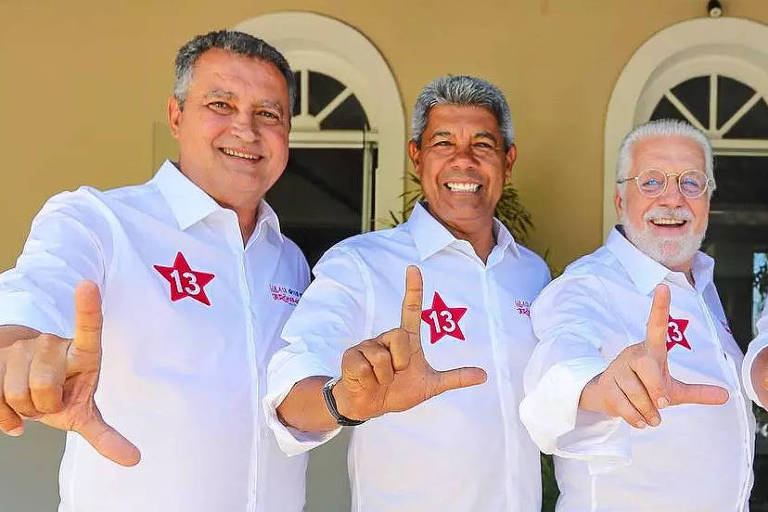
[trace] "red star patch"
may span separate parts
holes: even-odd
[[[683,319],[675,319],[669,315],[668,322],[667,345],[667,351],[672,349],[675,345],[679,345],[691,351],[691,347],[685,336],[685,331],[689,323],[689,320]]]
[[[171,301],[177,301],[185,297],[189,297],[209,306],[211,305],[209,300],[205,292],[204,287],[215,277],[214,274],[196,271],[192,270],[181,252],[178,252],[172,267],[168,267],[154,264],[154,268],[170,283],[170,297]]]
[[[430,326],[430,342],[433,344],[440,340],[443,336],[447,335],[463,341],[465,338],[458,323],[468,309],[464,307],[448,308],[438,292],[434,293],[431,309],[422,310],[421,319]]]

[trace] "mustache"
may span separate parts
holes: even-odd
[[[666,218],[684,221],[691,221],[694,217],[692,212],[687,208],[668,208],[659,206],[653,208],[644,214],[643,219],[645,221],[650,221],[651,219],[662,218]]]

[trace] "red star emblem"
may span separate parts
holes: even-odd
[[[204,287],[215,277],[214,274],[196,271],[192,270],[182,253],[178,252],[172,267],[168,267],[154,264],[154,268],[170,283],[170,297],[171,301],[177,301],[185,297],[189,297],[209,306],[211,305],[209,300],[205,292]]]
[[[459,321],[468,309],[464,307],[449,308],[437,292],[434,293],[431,309],[422,310],[421,319],[430,326],[430,342],[433,344],[440,340],[445,335],[451,336],[459,340],[466,340],[459,325]]]
[[[689,320],[683,319],[675,319],[669,315],[668,322],[667,345],[667,351],[672,349],[675,345],[679,345],[691,351],[691,347],[685,336],[685,331],[689,323]]]

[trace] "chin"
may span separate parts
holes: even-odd
[[[637,229],[626,219],[621,219],[627,239],[641,251],[654,260],[669,268],[680,266],[692,260],[696,253],[700,248],[707,229],[696,232],[690,231],[685,233],[667,236],[661,236],[654,234],[650,228]]]

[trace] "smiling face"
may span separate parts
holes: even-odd
[[[616,209],[628,239],[639,249],[655,260],[673,270],[687,272],[690,268],[692,260],[706,233],[709,211],[709,197],[707,193],[695,199],[687,198],[680,193],[675,176],[670,176],[668,186],[662,195],[653,198],[642,195],[633,181],[627,182],[623,199],[617,186],[615,198]],[[634,144],[632,166],[627,177],[631,178],[650,168],[660,169],[666,173],[677,174],[690,169],[705,170],[705,152],[695,140],[682,136],[652,136],[640,140]]]
[[[514,144],[505,152],[503,138],[496,118],[490,110],[476,106],[438,105],[430,109],[427,124],[421,139],[421,148],[411,141],[409,145],[409,154],[414,166],[416,174],[420,177],[422,189],[431,213],[449,228],[453,227],[465,232],[475,226],[491,224],[495,207],[501,196],[504,182],[511,174],[511,169],[516,157],[516,149]]]
[[[290,126],[288,90],[285,79],[274,65],[262,60],[215,48],[204,52],[195,63],[191,83],[182,109],[175,97],[169,100],[168,115],[172,133],[179,143],[179,164],[183,173],[221,204],[236,209],[257,207],[258,202],[283,172],[288,160],[288,137]]]

